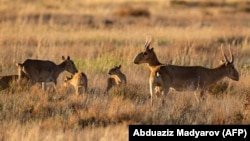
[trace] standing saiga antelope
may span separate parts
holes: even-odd
[[[34,83],[38,82],[42,82],[44,86],[44,82],[53,82],[54,84],[55,89],[56,89],[57,79],[60,73],[64,72],[62,71],[67,71],[73,74],[74,74],[78,71],[73,61],[69,59],[71,58],[68,56],[66,60],[64,56],[62,56],[62,58],[63,62],[59,64],[58,65],[51,61],[47,60],[38,60],[28,59],[21,64],[22,63],[18,63],[18,65],[23,69],[19,69],[19,71],[23,71],[29,78]],[[19,73],[20,75],[20,72]],[[43,88],[44,90],[44,87]]]
[[[88,84],[88,82],[86,74],[82,72],[78,72],[73,75],[70,76],[72,77],[65,76],[64,83],[66,87],[68,84],[72,84],[70,85],[74,86],[75,91],[76,95],[82,94],[83,90],[84,87],[84,91],[87,92]]]
[[[161,90],[166,95],[171,87],[177,91],[181,91],[189,89],[192,90],[199,90],[202,92],[199,94],[203,95],[204,91],[211,85],[224,78],[227,77],[233,80],[238,81],[239,79],[239,75],[238,71],[234,68],[234,56],[231,51],[231,47],[229,50],[231,56],[231,60],[229,60],[224,53],[222,47],[221,48],[222,54],[224,58],[224,62],[219,66],[215,68],[207,68],[200,66],[187,66],[165,65],[160,63],[153,49],[154,48],[150,48],[151,39],[146,40],[145,46],[145,50],[137,55],[134,60],[134,64],[141,64],[146,63],[151,71],[149,80],[149,84],[151,97],[151,105],[153,102],[153,91],[155,90],[157,95]]]
[[[126,84],[127,82],[125,74],[121,72],[121,65],[117,66],[115,66],[108,71],[109,77],[107,80],[107,85],[106,92],[108,92],[113,86],[118,85]]]

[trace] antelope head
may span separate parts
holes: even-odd
[[[77,72],[78,72],[78,71],[74,63],[70,58],[69,55],[66,60],[64,56],[62,56],[62,60],[64,61],[66,65],[65,66],[66,70],[71,73],[74,74]]]
[[[150,48],[151,40],[151,38],[148,39],[147,37],[144,47],[145,47],[144,51],[140,53],[136,56],[134,60],[134,64],[137,64],[148,63],[148,64],[153,66],[154,65],[158,65],[160,64],[154,51],[153,48]]]
[[[72,74],[69,78],[69,76],[65,76],[64,81],[64,86],[67,86],[68,82],[73,78],[73,76]]]
[[[116,66],[108,71],[109,76],[110,75],[114,75],[120,73],[121,65],[117,66]]]
[[[235,69],[234,64],[234,56],[231,51],[231,47],[229,45],[229,52],[231,57],[230,57],[231,59],[229,60],[225,54],[222,48],[222,45],[221,48],[222,54],[224,58],[223,62],[223,66],[225,66],[226,72],[225,72],[227,77],[231,78],[233,80],[238,81],[239,79],[239,74],[237,70]]]

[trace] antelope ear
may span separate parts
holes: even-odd
[[[121,66],[121,65],[119,65],[118,67],[120,70]]]
[[[84,75],[83,71],[82,73],[81,71],[80,76],[83,77]]]
[[[150,51],[153,51],[154,49],[155,48],[151,48]]]
[[[62,56],[62,60],[65,60],[65,58],[66,57]]]
[[[67,60],[70,60],[70,56],[69,57],[68,55]]]

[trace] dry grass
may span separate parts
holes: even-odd
[[[30,87],[25,84],[20,86],[14,83],[8,91],[0,91],[0,140],[110,140],[127,140],[128,130],[127,125],[132,124],[250,124],[249,111],[249,101],[250,53],[249,44],[250,38],[249,17],[246,12],[239,11],[239,6],[233,6],[235,1],[227,0],[225,6],[212,6],[208,3],[198,4],[188,8],[181,8],[171,5],[171,1],[127,1],[123,0],[115,1],[106,0],[102,1],[98,0],[84,1],[77,0],[71,1],[44,1],[18,0],[14,1],[3,1],[0,6],[0,47],[1,51],[0,68],[1,75],[17,74],[15,63],[22,62],[28,58],[45,59],[60,63],[62,55],[69,55],[76,64],[79,70],[85,72],[89,81],[88,95],[76,96],[72,90],[62,87],[63,77],[69,73],[62,73],[58,79],[58,95],[51,91],[48,84],[48,91],[42,91],[38,85]],[[146,65],[133,65],[133,60],[137,53],[142,52],[145,39],[149,34],[153,39],[152,45],[161,62],[179,65],[201,65],[207,67],[216,67],[222,58],[219,46],[223,44],[225,48],[230,44],[235,55],[235,65],[240,73],[240,81],[236,82],[226,79],[213,86],[207,94],[207,100],[200,104],[196,102],[192,92],[172,92],[168,94],[165,106],[158,104],[151,108],[149,97],[148,84],[149,71]],[[107,72],[109,68],[120,63],[123,67],[123,72],[127,75],[128,86],[111,89],[109,96],[103,94],[106,87]],[[132,14],[138,12],[144,13],[135,16]],[[248,7],[247,3],[242,7]]]

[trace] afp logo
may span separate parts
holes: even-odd
[[[247,134],[247,133],[246,129],[223,129],[223,136],[224,138],[229,137],[241,137],[246,138]]]

